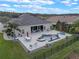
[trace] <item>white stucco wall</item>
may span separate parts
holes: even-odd
[[[53,25],[51,24],[44,24],[45,28],[45,31],[51,30],[50,27],[51,26]]]
[[[48,23],[50,24],[41,24],[35,25],[23,26],[19,26],[20,29],[25,31],[24,32],[26,35],[28,31],[29,34],[31,34],[31,27],[34,26],[38,26],[43,25],[45,27],[44,31],[46,31],[50,30],[50,26],[53,24]]]
[[[32,26],[19,26],[20,29],[25,31],[23,32],[26,33],[28,32],[31,33],[31,29],[29,28]]]

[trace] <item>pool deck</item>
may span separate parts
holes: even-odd
[[[43,34],[56,34],[61,32],[53,30],[52,31],[48,31],[36,33],[34,33],[30,35],[31,41],[27,41],[24,37],[19,37],[18,39],[22,45],[27,49],[25,50],[31,51],[35,50],[44,46],[47,44],[51,44],[52,43],[60,40],[65,38],[67,36],[72,36],[69,34],[65,33],[65,35],[59,35],[60,38],[56,40],[50,42],[46,41],[40,42],[36,40]]]

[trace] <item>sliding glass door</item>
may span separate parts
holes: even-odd
[[[32,34],[33,33],[43,31],[43,25],[39,25],[41,26],[32,26],[31,29]]]

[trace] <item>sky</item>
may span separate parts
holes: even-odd
[[[62,14],[75,13],[79,13],[79,0],[0,0],[0,11],[11,12],[25,13],[35,13],[48,14]]]

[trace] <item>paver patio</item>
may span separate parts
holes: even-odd
[[[58,41],[65,38],[67,36],[72,36],[69,34],[65,33],[65,35],[59,35],[60,38],[49,42],[47,40],[42,42],[37,41],[38,38],[43,34],[56,34],[61,32],[54,30],[51,31],[48,31],[36,33],[30,34],[31,41],[27,41],[25,38],[25,36],[21,37],[18,38],[18,39],[23,46],[24,46],[26,50],[31,51],[35,50],[36,49],[40,48],[46,45],[46,44],[50,44],[54,42]]]

